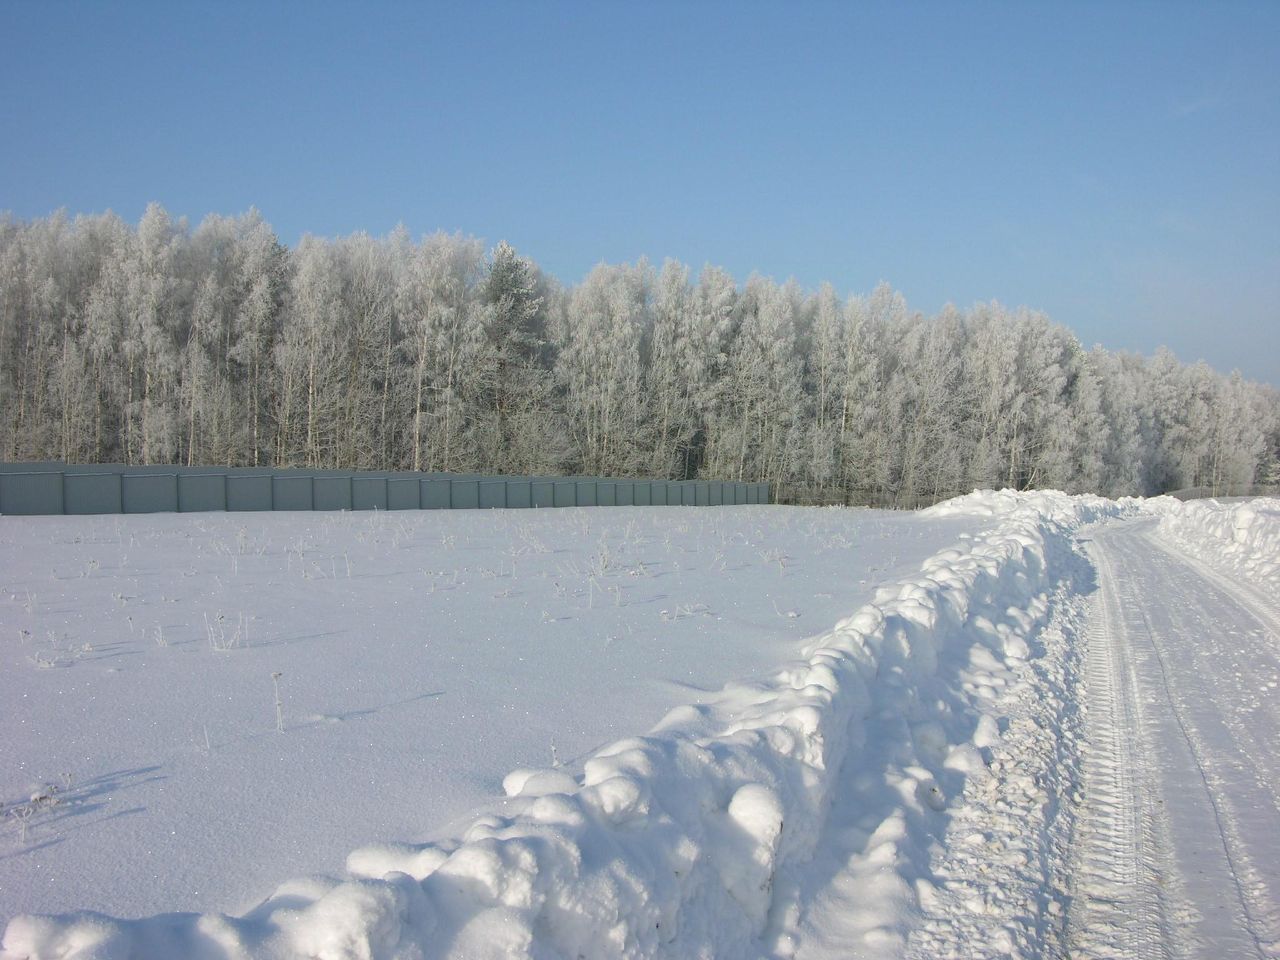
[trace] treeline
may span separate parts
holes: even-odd
[[[989,304],[923,317],[887,286],[843,302],[825,285],[815,293],[753,275],[741,288],[725,270],[708,266],[695,277],[680,263],[597,266],[578,287],[564,288],[503,242],[489,252],[474,238],[439,233],[416,242],[402,229],[381,240],[361,234],[335,240],[307,237],[290,250],[256,211],[237,217],[210,216],[193,230],[153,204],[135,229],[113,214],[0,221],[0,459],[380,468],[520,474],[581,474],[768,481],[793,500],[911,505],[981,486],[1050,487],[1115,495],[1278,481],[1280,397],[1275,389],[1178,361],[1164,349],[1151,358],[1084,348],[1070,332],[1039,313]]]

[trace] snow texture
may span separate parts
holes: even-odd
[[[1190,554],[1214,566],[1228,570],[1269,591],[1272,597],[1280,596],[1280,498],[1259,498],[1243,501],[1194,500],[1185,502],[1169,497],[1161,497],[1144,501],[1147,507],[1160,515],[1159,532]]]
[[[513,799],[447,838],[426,844],[380,844],[355,850],[347,859],[348,878],[290,881],[244,915],[166,914],[132,921],[91,914],[16,917],[4,933],[5,956],[77,958],[220,957],[410,958],[447,957],[751,957],[765,952],[825,956],[811,920],[849,891],[865,896],[857,916],[864,944],[898,952],[913,914],[932,903],[910,863],[946,808],[992,760],[1001,736],[1000,693],[1017,682],[1040,647],[1063,564],[1076,562],[1070,530],[1124,509],[1099,497],[979,492],[928,512],[929,517],[985,517],[985,528],[927,559],[919,573],[880,588],[872,601],[803,648],[802,656],[764,679],[730,684],[704,701],[675,709],[646,736],[623,739],[598,750],[577,769],[517,770],[503,784]],[[819,877],[834,815],[849,816],[849,782],[862,789],[865,816],[840,835],[864,852],[835,876]]]
[[[618,738],[647,730],[670,710],[720,689],[726,679],[768,675],[812,635],[872,598],[877,584],[916,572],[924,559],[980,523],[962,518],[928,521],[903,513],[747,506],[729,508],[178,515],[0,518],[0,730],[0,933],[12,915],[83,910],[133,918],[177,910],[240,914],[288,877],[339,872],[351,849],[386,840],[421,842],[452,831],[501,794],[503,778],[516,768],[572,767]],[[34,792],[54,792],[26,818]]]

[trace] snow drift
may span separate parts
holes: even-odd
[[[1261,498],[1240,502],[1221,503],[1215,500],[1180,501],[1170,497],[1160,497],[1146,501],[1146,505],[1160,514],[1159,531],[1191,554],[1218,566],[1223,566],[1272,591],[1272,596],[1280,595],[1280,499]]]
[[[768,949],[784,953],[797,921],[798,878],[818,846],[840,774],[883,735],[893,737],[894,778],[902,809],[915,814],[945,808],[958,776],[980,768],[997,724],[984,707],[990,694],[965,666],[984,664],[990,677],[1033,656],[1038,632],[1050,614],[1049,598],[1065,565],[1078,562],[1069,534],[1081,525],[1123,511],[1100,497],[980,492],[932,508],[934,513],[990,516],[990,527],[927,560],[918,575],[880,589],[875,600],[806,645],[800,657],[763,682],[728,685],[707,703],[675,709],[649,735],[615,742],[586,761],[581,769],[515,770],[503,785],[512,798],[500,811],[478,818],[458,836],[427,845],[384,844],[354,851],[347,859],[347,880],[315,878],[287,883],[245,916],[173,914],[128,921],[95,914],[15,917],[2,941],[6,958],[286,958],[421,960],[439,957],[749,957]]]

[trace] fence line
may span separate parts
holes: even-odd
[[[771,503],[769,484],[709,481],[678,481],[581,477],[553,478],[293,469],[0,463],[0,515],[66,515],[212,511],[472,509],[674,505],[705,506]]]
[[[1217,486],[1205,486],[1186,488],[1168,492],[1169,496],[1185,501],[1198,499],[1254,497],[1280,497],[1280,485],[1238,484],[1222,484]]]

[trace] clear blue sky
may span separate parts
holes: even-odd
[[[70,3],[0,2],[0,206],[23,218],[112,209],[134,222],[152,198],[191,220],[258,207],[291,245],[303,234],[384,233],[402,221],[415,235],[442,229],[509,241],[565,282],[576,282],[595,262],[674,257],[693,265],[720,263],[742,280],[753,271],[855,294],[887,279],[924,312],[990,299],[1042,308],[1086,341],[1148,353],[1165,342],[1181,357],[1280,385],[1280,3],[981,4],[529,3],[494,4]]]

